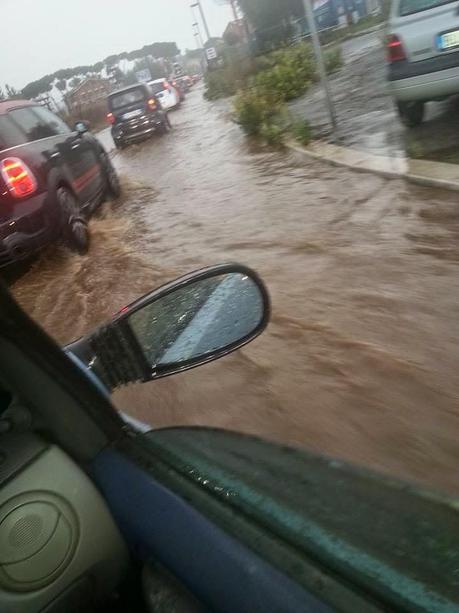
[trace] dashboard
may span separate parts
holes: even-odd
[[[5,613],[63,613],[76,608],[89,611],[114,591],[128,566],[128,553],[118,529],[103,499],[91,481],[75,462],[58,447],[29,432],[4,434],[0,436],[0,612]]]

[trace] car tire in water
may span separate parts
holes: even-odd
[[[115,143],[115,147],[119,150],[121,150],[125,148],[126,146],[124,142],[125,141],[120,141],[116,140]]]
[[[118,175],[109,157],[105,151],[100,154],[99,160],[101,165],[102,171],[104,175],[106,184],[106,188],[105,192],[108,197],[114,198],[118,198],[121,194],[121,187]]]
[[[414,101],[410,102],[402,101],[397,101],[397,107],[399,114],[402,123],[408,127],[414,127],[422,123],[424,117],[425,109],[425,103],[421,101]]]
[[[62,186],[57,189],[57,199],[63,215],[63,239],[65,244],[72,250],[82,255],[88,253],[90,242],[90,236],[87,222],[82,214],[77,200],[72,192],[66,186]]]

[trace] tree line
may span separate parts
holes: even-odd
[[[106,67],[109,72],[119,61],[126,59],[131,61],[152,56],[155,58],[172,58],[181,53],[175,42],[164,42],[160,43],[153,43],[133,51],[110,55],[103,60],[91,65],[84,65],[58,70],[26,85],[22,91],[23,98],[35,98],[50,91],[53,83],[57,78],[57,87],[63,92],[66,88],[66,80],[73,79],[70,83],[71,87],[76,87],[80,82],[77,75],[86,74],[96,74]]]

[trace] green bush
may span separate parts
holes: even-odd
[[[260,135],[263,124],[268,124],[275,115],[279,114],[282,109],[282,104],[280,100],[272,94],[263,94],[255,88],[250,88],[240,92],[234,102],[234,107],[236,119],[243,129],[248,135]]]
[[[315,65],[310,46],[304,42],[293,47],[283,49],[252,59],[245,58],[237,61],[231,60],[226,67],[210,72],[206,75],[206,88],[205,97],[210,100],[234,95],[238,90],[245,87],[249,84],[260,89],[263,95],[273,93],[283,100],[288,101],[304,94],[315,77]]]
[[[260,131],[260,136],[270,145],[274,146],[278,146],[282,145],[284,137],[285,129],[280,125],[274,121],[269,121],[262,124]]]
[[[339,47],[326,52],[325,55],[325,65],[327,74],[331,74],[335,72],[341,68],[343,64],[341,48]]]
[[[272,66],[262,71],[255,77],[254,82],[255,86],[260,89],[263,93],[272,92],[284,101],[288,101],[298,97],[305,93],[309,87],[311,82],[314,78],[315,68],[309,45],[303,44],[299,44],[294,47],[274,52],[266,58],[267,65],[271,62]]]
[[[310,123],[306,120],[296,120],[293,124],[291,130],[293,135],[298,142],[305,146],[309,144],[312,138],[312,133]]]
[[[255,62],[249,58],[245,58],[238,61],[230,61],[226,67],[211,71],[206,74],[205,80],[206,90],[204,95],[207,100],[214,100],[235,95],[238,90],[246,86],[250,77],[254,75],[258,70]]]
[[[213,100],[234,95],[238,89],[237,81],[228,78],[227,69],[215,70],[217,71],[208,72],[205,78],[206,91],[205,91],[204,95],[207,100]]]

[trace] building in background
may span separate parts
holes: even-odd
[[[226,43],[230,46],[240,44],[247,44],[249,41],[248,33],[248,29],[243,19],[237,19],[229,23],[223,34],[223,38]]]
[[[80,83],[79,85],[66,95],[66,101],[69,112],[77,112],[79,113],[97,105],[104,104],[107,97],[111,89],[110,83],[108,79],[103,79],[95,77],[89,77]]]

